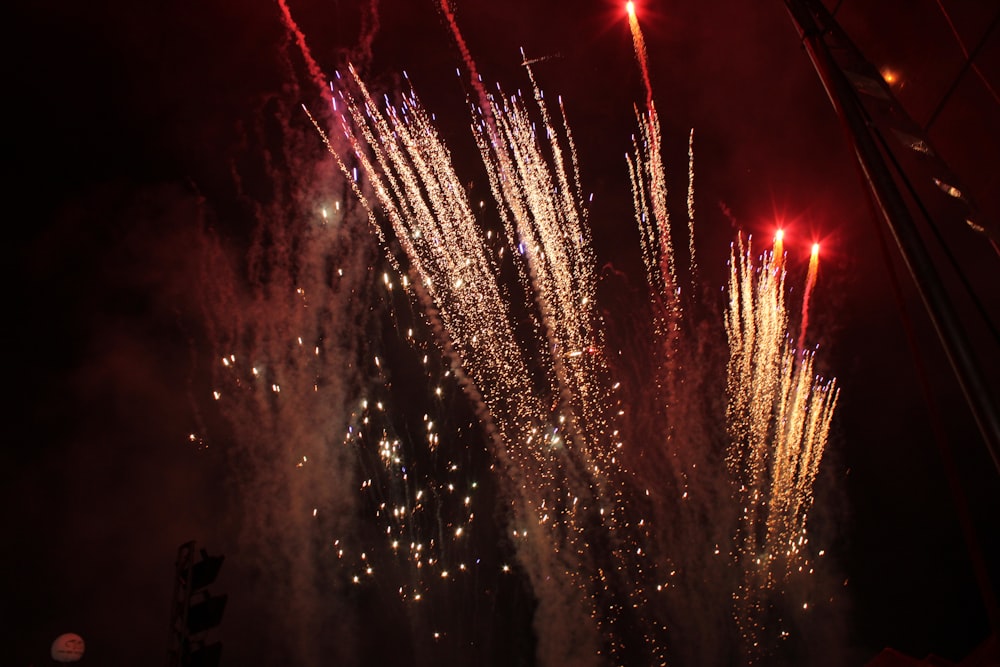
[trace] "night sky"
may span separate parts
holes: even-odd
[[[156,664],[164,660],[177,545],[190,540],[228,559],[216,587],[231,597],[221,629],[226,664],[460,664],[462,652],[440,652],[380,592],[348,591],[333,573],[306,581],[268,569],[291,567],[302,554],[269,563],[261,552],[286,550],[296,528],[266,503],[288,473],[260,482],[261,453],[240,439],[255,428],[253,411],[227,413],[212,399],[221,332],[228,322],[280,316],[269,297],[254,300],[255,283],[234,278],[252,269],[267,221],[306,215],[303,193],[322,192],[334,171],[299,105],[323,106],[273,2],[69,3],[59,0],[15,6],[6,65],[7,121],[4,139],[8,181],[5,346],[12,363],[6,395],[8,432],[0,458],[4,525],[2,665],[50,665],[49,643],[62,632],[77,632],[88,642],[84,665]],[[841,127],[781,2],[637,2],[649,54],[652,89],[661,118],[671,206],[683,217],[688,130],[695,128],[698,254],[702,280],[721,310],[729,244],[738,232],[769,240],[778,227],[785,229],[791,287],[800,289],[813,242],[823,245],[809,328],[820,373],[837,377],[842,391],[811,517],[827,553],[823,576],[840,587],[826,638],[837,645],[811,648],[809,663],[862,664],[887,646],[919,658],[934,653],[957,661],[985,640],[990,633],[933,426],[937,414],[995,590],[1000,579],[1000,479],[895,249],[884,255],[874,213]],[[643,92],[624,9],[608,0],[485,3],[456,0],[455,14],[482,77],[511,91],[528,86],[518,49],[523,47],[541,88],[564,101],[580,160],[609,316],[622,317],[615,279],[639,288],[642,276],[625,159]],[[403,70],[441,129],[476,198],[487,191],[469,130],[463,62],[436,2],[421,0],[290,2],[290,8],[327,76],[351,60],[379,92],[397,90]],[[995,0],[941,1],[968,50],[990,35],[931,128],[930,138],[990,219],[1000,221],[1000,103],[1000,37]],[[935,0],[843,0],[837,18],[874,65],[894,71],[897,97],[917,123],[925,124],[963,66],[962,53]],[[375,268],[340,298],[364,315],[343,358],[355,359],[359,385],[374,385],[371,349],[395,360],[396,399],[417,417],[400,416],[400,431],[420,427],[412,357],[387,341],[406,316],[387,315],[383,295],[358,310],[356,300],[374,293],[385,263],[363,225],[344,255]],[[982,235],[943,222],[941,230],[995,329],[979,324],[968,297],[954,296],[997,406],[1000,260]],[[530,590],[516,572],[491,588],[493,616],[480,610],[469,636],[499,664],[534,664]],[[500,515],[486,505],[478,552],[495,569],[510,556]],[[472,412],[455,387],[443,428],[459,442],[478,442]],[[303,432],[320,429],[340,448],[348,410],[327,404],[297,425]],[[469,603],[445,601],[430,609],[460,617]],[[484,475],[490,457],[465,453],[466,465]],[[945,268],[945,284],[957,292],[956,277]],[[907,328],[917,344],[918,365],[907,342]],[[342,469],[330,484],[355,479]],[[309,596],[287,591],[307,584]],[[346,487],[323,492],[346,498]]]

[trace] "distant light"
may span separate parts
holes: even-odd
[[[630,0],[630,1],[626,3],[626,8],[627,12],[630,16],[634,16],[635,14],[635,8],[634,3]]]
[[[62,663],[78,662],[82,657],[85,650],[85,644],[83,639],[78,635],[74,633],[65,633],[56,638],[51,647],[51,656],[54,661]]]

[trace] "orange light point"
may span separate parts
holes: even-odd
[[[630,1],[626,3],[626,8],[627,12],[630,16],[634,16],[635,14],[635,9],[634,2]]]

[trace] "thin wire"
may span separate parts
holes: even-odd
[[[940,0],[935,0],[965,58],[965,62],[925,125],[923,130],[927,131],[935,121],[954,91],[967,70],[971,68],[979,78],[996,103],[1000,107],[1000,96],[983,74],[974,61],[980,51],[984,46],[995,29],[1000,22],[1000,12],[998,12],[978,43],[971,53],[966,48],[950,17]]]

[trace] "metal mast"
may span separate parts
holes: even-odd
[[[897,177],[905,175],[931,186],[928,191],[935,200],[927,203],[946,221],[968,226],[996,249],[1000,240],[997,226],[982,216],[956,176],[933,149],[923,130],[903,111],[877,69],[865,59],[819,0],[785,0],[786,6],[799,31],[802,41],[834,107],[844,124],[857,159],[877,207],[891,234],[921,297],[996,468],[1000,474],[1000,418],[969,341],[918,231],[909,207],[897,183]]]
[[[785,0],[786,6],[830,100],[843,123],[878,212],[886,224],[921,297],[996,468],[1000,473],[1000,422],[996,407],[967,337],[921,237],[899,183],[907,185],[910,201],[930,219],[929,209],[944,223],[969,226],[998,252],[998,227],[986,221],[952,172],[933,149],[924,131],[907,115],[876,68],[867,61],[819,0]],[[939,447],[973,568],[993,634],[1000,632],[1000,612],[987,567],[949,448],[939,436]],[[922,184],[924,199],[917,193],[913,183]]]

